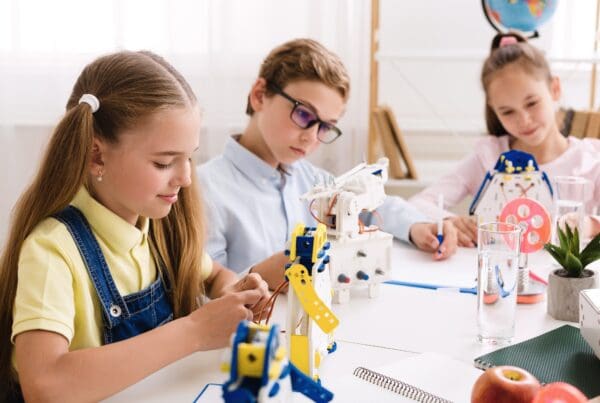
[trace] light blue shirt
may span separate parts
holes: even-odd
[[[284,167],[285,172],[272,167],[238,143],[236,135],[227,141],[224,153],[200,166],[198,170],[207,219],[207,241],[205,247],[212,259],[235,271],[240,272],[286,248],[291,232],[297,223],[301,222],[308,226],[315,226],[316,222],[309,211],[307,202],[300,200],[300,196],[311,190],[317,179],[332,175],[305,160],[300,160]],[[404,241],[408,241],[409,229],[412,224],[419,222],[430,222],[425,216],[401,198],[388,196],[384,204],[377,209],[383,220],[383,230]],[[370,216],[362,220],[369,224]]]

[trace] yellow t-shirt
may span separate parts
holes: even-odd
[[[69,341],[71,350],[103,345],[102,325],[102,309],[95,289],[79,251],[66,226],[54,218],[48,218],[40,223],[25,240],[20,253],[18,272],[18,283],[13,316],[12,339],[20,333],[31,330],[46,330],[61,334]],[[98,242],[120,294],[124,296],[145,289],[156,279],[157,273],[147,239],[149,219],[140,220],[141,229],[128,223],[92,198],[83,187],[70,204],[80,209],[88,221]],[[207,278],[212,270],[212,260],[205,253],[202,263],[202,278]]]

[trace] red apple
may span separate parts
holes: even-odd
[[[578,389],[573,385],[563,382],[556,382],[545,385],[541,388],[535,396],[532,403],[580,403],[588,401],[587,397]]]
[[[485,403],[489,402],[500,403],[530,403],[541,387],[539,381],[531,374],[522,368],[511,366],[497,366],[487,370],[478,378],[473,387],[471,395],[471,403]]]

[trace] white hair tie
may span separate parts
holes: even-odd
[[[91,107],[92,113],[94,113],[99,109],[100,105],[100,103],[97,97],[91,94],[83,94],[79,100],[78,104],[85,103],[86,103]]]

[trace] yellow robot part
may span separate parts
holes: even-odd
[[[319,327],[324,333],[331,333],[339,324],[339,320],[329,308],[323,302],[316,293],[312,285],[312,278],[308,275],[308,271],[303,265],[295,264],[286,270],[286,275],[303,309],[308,315]]]
[[[323,223],[319,223],[316,228],[313,235],[313,248],[311,258],[312,264],[318,260],[318,252],[321,250],[327,239],[326,231],[326,227]],[[299,222],[295,227],[291,234],[290,251],[290,261],[295,261],[297,257],[296,240],[298,236],[305,236],[305,225]]]
[[[294,261],[297,257],[296,252],[296,240],[298,236],[300,236],[304,235],[305,224],[300,223],[298,224],[297,224],[292,232],[291,236],[290,247],[290,261]]]
[[[238,372],[239,376],[245,376],[259,378],[262,376],[263,369],[265,361],[265,345],[257,345],[246,343],[240,343],[238,346]]]
[[[303,335],[291,335],[290,356],[290,361],[301,371],[305,374],[309,374],[309,350],[308,337]]]

